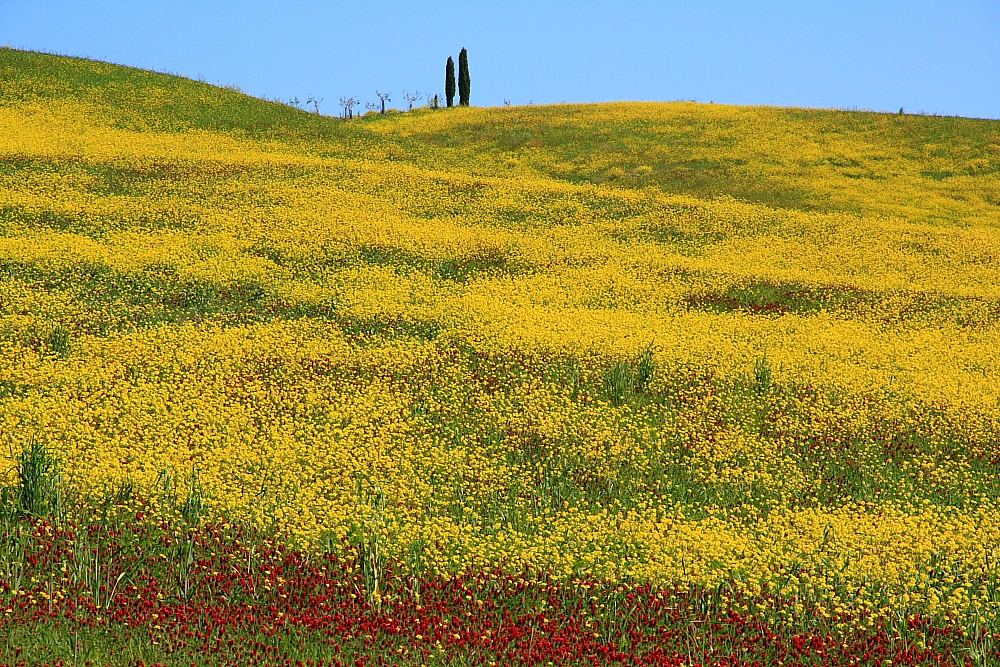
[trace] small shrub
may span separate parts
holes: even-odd
[[[772,385],[772,372],[766,354],[756,359],[754,369],[754,377],[756,389],[758,393],[768,393]]]
[[[640,355],[636,367],[636,388],[641,389],[645,388],[653,378],[656,370],[655,361],[653,357],[652,344],[652,342]]]
[[[633,397],[646,389],[655,375],[656,369],[651,342],[636,358],[630,361],[619,361],[609,370],[604,379],[604,389],[609,400],[616,406],[629,402]]]
[[[32,439],[17,458],[16,467],[18,482],[16,493],[19,512],[23,515],[44,516],[59,509],[61,499],[57,461],[44,444]]]
[[[47,335],[45,343],[48,349],[59,356],[64,357],[68,355],[70,350],[70,334],[69,330],[62,326],[58,326]]]
[[[632,370],[627,362],[617,362],[608,373],[605,378],[605,389],[612,403],[616,405],[620,405],[624,403],[633,390],[633,377]]]

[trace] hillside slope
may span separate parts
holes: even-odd
[[[420,551],[429,568],[452,569],[502,563],[614,578],[760,586],[808,563],[817,572],[835,565],[853,601],[904,592],[935,613],[962,613],[986,603],[966,592],[986,589],[984,544],[1000,544],[1000,369],[1000,121],[677,103],[429,110],[343,122],[179,78],[75,59],[0,49],[0,431],[15,450],[33,438],[58,454],[72,483],[91,493],[126,479],[141,488],[195,474],[217,514],[280,530],[303,542],[377,532],[391,555]],[[952,559],[957,580],[929,583],[941,558]]]

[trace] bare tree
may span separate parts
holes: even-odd
[[[287,104],[290,106],[297,108],[301,108],[301,101],[296,97],[289,99]]]
[[[391,92],[383,93],[376,91],[376,94],[380,101],[381,106],[380,111],[381,115],[386,113],[386,102],[391,100]]]
[[[378,111],[379,107],[379,105],[375,103],[370,102],[366,102],[365,104],[365,108],[370,112]]]
[[[316,114],[320,114],[320,104],[323,100],[323,98],[316,98],[311,96],[307,99],[306,104],[311,104],[314,106],[314,110]]]
[[[418,91],[415,91],[411,94],[404,90],[402,95],[408,104],[408,110],[412,110],[413,106],[413,102],[419,100],[422,94]]]
[[[340,104],[344,110],[344,119],[353,119],[353,108],[359,104],[359,100],[354,97],[350,97],[348,98],[340,98]]]

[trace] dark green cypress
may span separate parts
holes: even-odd
[[[453,59],[449,55],[446,66],[446,75],[445,88],[447,107],[453,107],[456,88],[455,68]]]
[[[470,81],[467,50],[463,48],[460,53],[459,60],[459,73],[458,77],[459,99],[460,106],[469,106],[470,102]]]

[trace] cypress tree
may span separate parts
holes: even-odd
[[[460,106],[469,106],[470,102],[470,78],[469,74],[467,50],[463,48],[460,53],[459,60],[459,73],[458,77],[459,99]]]
[[[455,68],[453,59],[449,56],[447,61],[446,68],[445,95],[446,94],[447,107],[453,107],[456,89]]]

